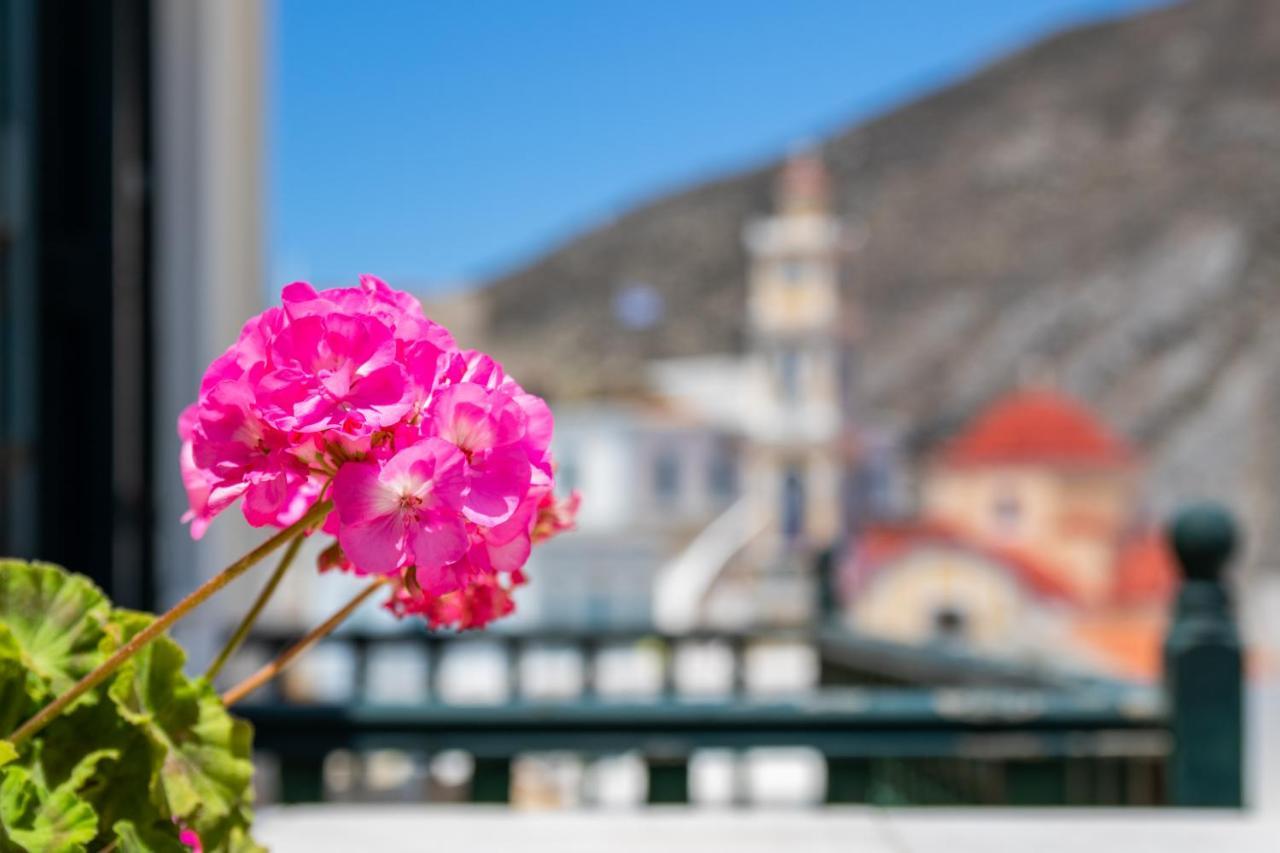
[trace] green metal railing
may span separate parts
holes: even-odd
[[[1173,540],[1187,579],[1179,596],[1166,651],[1167,689],[1079,679],[952,657],[942,662],[948,686],[827,686],[803,696],[766,699],[747,695],[739,676],[730,695],[712,699],[683,698],[675,690],[671,652],[682,643],[715,640],[733,649],[736,674],[750,642],[806,639],[847,670],[895,653],[897,670],[939,680],[937,659],[832,633],[834,629],[758,635],[705,633],[672,637],[638,629],[585,636],[545,631],[535,635],[485,635],[507,648],[514,699],[498,706],[449,706],[433,688],[428,701],[411,705],[371,704],[363,690],[368,653],[379,639],[356,633],[334,639],[350,645],[356,657],[356,696],[343,704],[245,704],[242,711],[256,726],[258,748],[278,758],[284,801],[321,800],[324,757],[337,750],[399,749],[422,755],[461,749],[475,757],[469,797],[476,802],[507,802],[513,759],[526,754],[569,752],[588,757],[636,753],[647,765],[649,803],[689,802],[689,758],[701,749],[743,751],[761,747],[806,747],[826,761],[826,802],[907,805],[1241,805],[1241,651],[1220,574],[1235,541],[1229,518],[1217,508],[1203,507],[1182,513],[1174,526]],[[621,643],[644,643],[663,652],[663,691],[645,701],[602,699],[595,690],[590,663],[598,649]],[[587,664],[583,695],[571,701],[536,701],[519,696],[519,658],[524,648],[568,644],[580,650]],[[435,662],[449,644],[475,642],[475,635],[452,637],[422,633],[394,639],[416,641]],[[269,646],[284,644],[288,637],[258,636]],[[999,686],[973,686],[977,677]]]

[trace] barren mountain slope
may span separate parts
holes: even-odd
[[[1086,27],[1050,39],[948,89],[824,142],[841,210],[861,244],[848,260],[847,301],[857,307],[867,418],[898,426],[918,448],[1027,374],[1047,375],[1096,406],[1149,451],[1155,471],[1152,495],[1156,510],[1190,495],[1223,496],[1247,512],[1255,556],[1278,563],[1275,491],[1280,482],[1280,3],[1276,0],[1198,0],[1128,20]],[[745,262],[740,240],[742,224],[769,207],[774,165],[656,200],[493,283],[486,293],[492,346],[547,391],[566,397],[635,387],[642,358],[732,350],[742,338]],[[611,307],[618,289],[637,280],[663,293],[667,311],[658,327],[637,333],[618,326]]]

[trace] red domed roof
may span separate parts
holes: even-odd
[[[953,465],[1027,463],[1100,466],[1115,466],[1127,464],[1135,460],[1132,448],[1080,403],[1055,392],[1043,390],[1023,390],[999,399],[976,418],[967,430],[945,445],[940,455],[942,463]]]

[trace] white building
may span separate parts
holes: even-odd
[[[610,402],[557,407],[554,449],[558,463],[557,484],[562,491],[579,490],[583,498],[576,532],[536,548],[528,572],[536,581],[520,591],[516,620],[541,621],[561,626],[642,625],[650,624],[654,583],[661,570],[737,498],[739,489],[738,442],[729,434],[662,404],[631,402]]]
[[[829,209],[827,172],[816,154],[804,154],[790,159],[779,178],[776,213],[746,225],[744,241],[751,258],[748,280],[749,339],[747,352],[652,362],[648,377],[651,394],[645,401],[619,400],[556,408],[561,487],[580,489],[583,499],[579,531],[536,552],[531,573],[537,582],[523,592],[524,618],[577,624],[654,622],[677,631],[703,624],[746,625],[799,622],[809,618],[814,595],[810,568],[815,554],[840,542],[848,523],[855,445],[850,439],[851,405],[849,348],[841,308],[842,227]]]

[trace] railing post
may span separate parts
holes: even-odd
[[[1177,806],[1238,807],[1243,805],[1243,680],[1241,642],[1222,572],[1236,545],[1236,528],[1228,512],[1215,505],[1201,505],[1180,511],[1171,527],[1171,539],[1184,575],[1164,648],[1165,678],[1173,740],[1169,772],[1171,802]]]
[[[826,759],[827,773],[825,803],[834,804],[865,803],[869,802],[869,790],[871,777],[869,761],[864,758],[830,757]]]
[[[368,637],[361,635],[351,639],[350,644],[354,657],[354,664],[352,680],[351,702],[356,703],[364,702],[368,699],[369,691],[369,665],[370,645]]]
[[[280,756],[280,802],[287,804],[323,802],[324,798],[324,754],[288,754]]]
[[[684,756],[672,756],[652,756],[647,759],[648,777],[647,802],[651,805],[668,804],[689,804],[688,761]]]
[[[817,626],[825,626],[839,617],[839,603],[837,587],[835,550],[832,546],[821,550],[816,556],[814,563],[815,582],[814,586],[816,615]]]
[[[511,794],[511,758],[485,757],[476,756],[474,760],[474,766],[471,784],[471,799],[472,803],[505,804],[510,802]]]
[[[597,699],[598,681],[597,659],[599,652],[599,645],[590,637],[582,639],[577,646],[582,659],[582,683],[580,693],[580,699]]]

